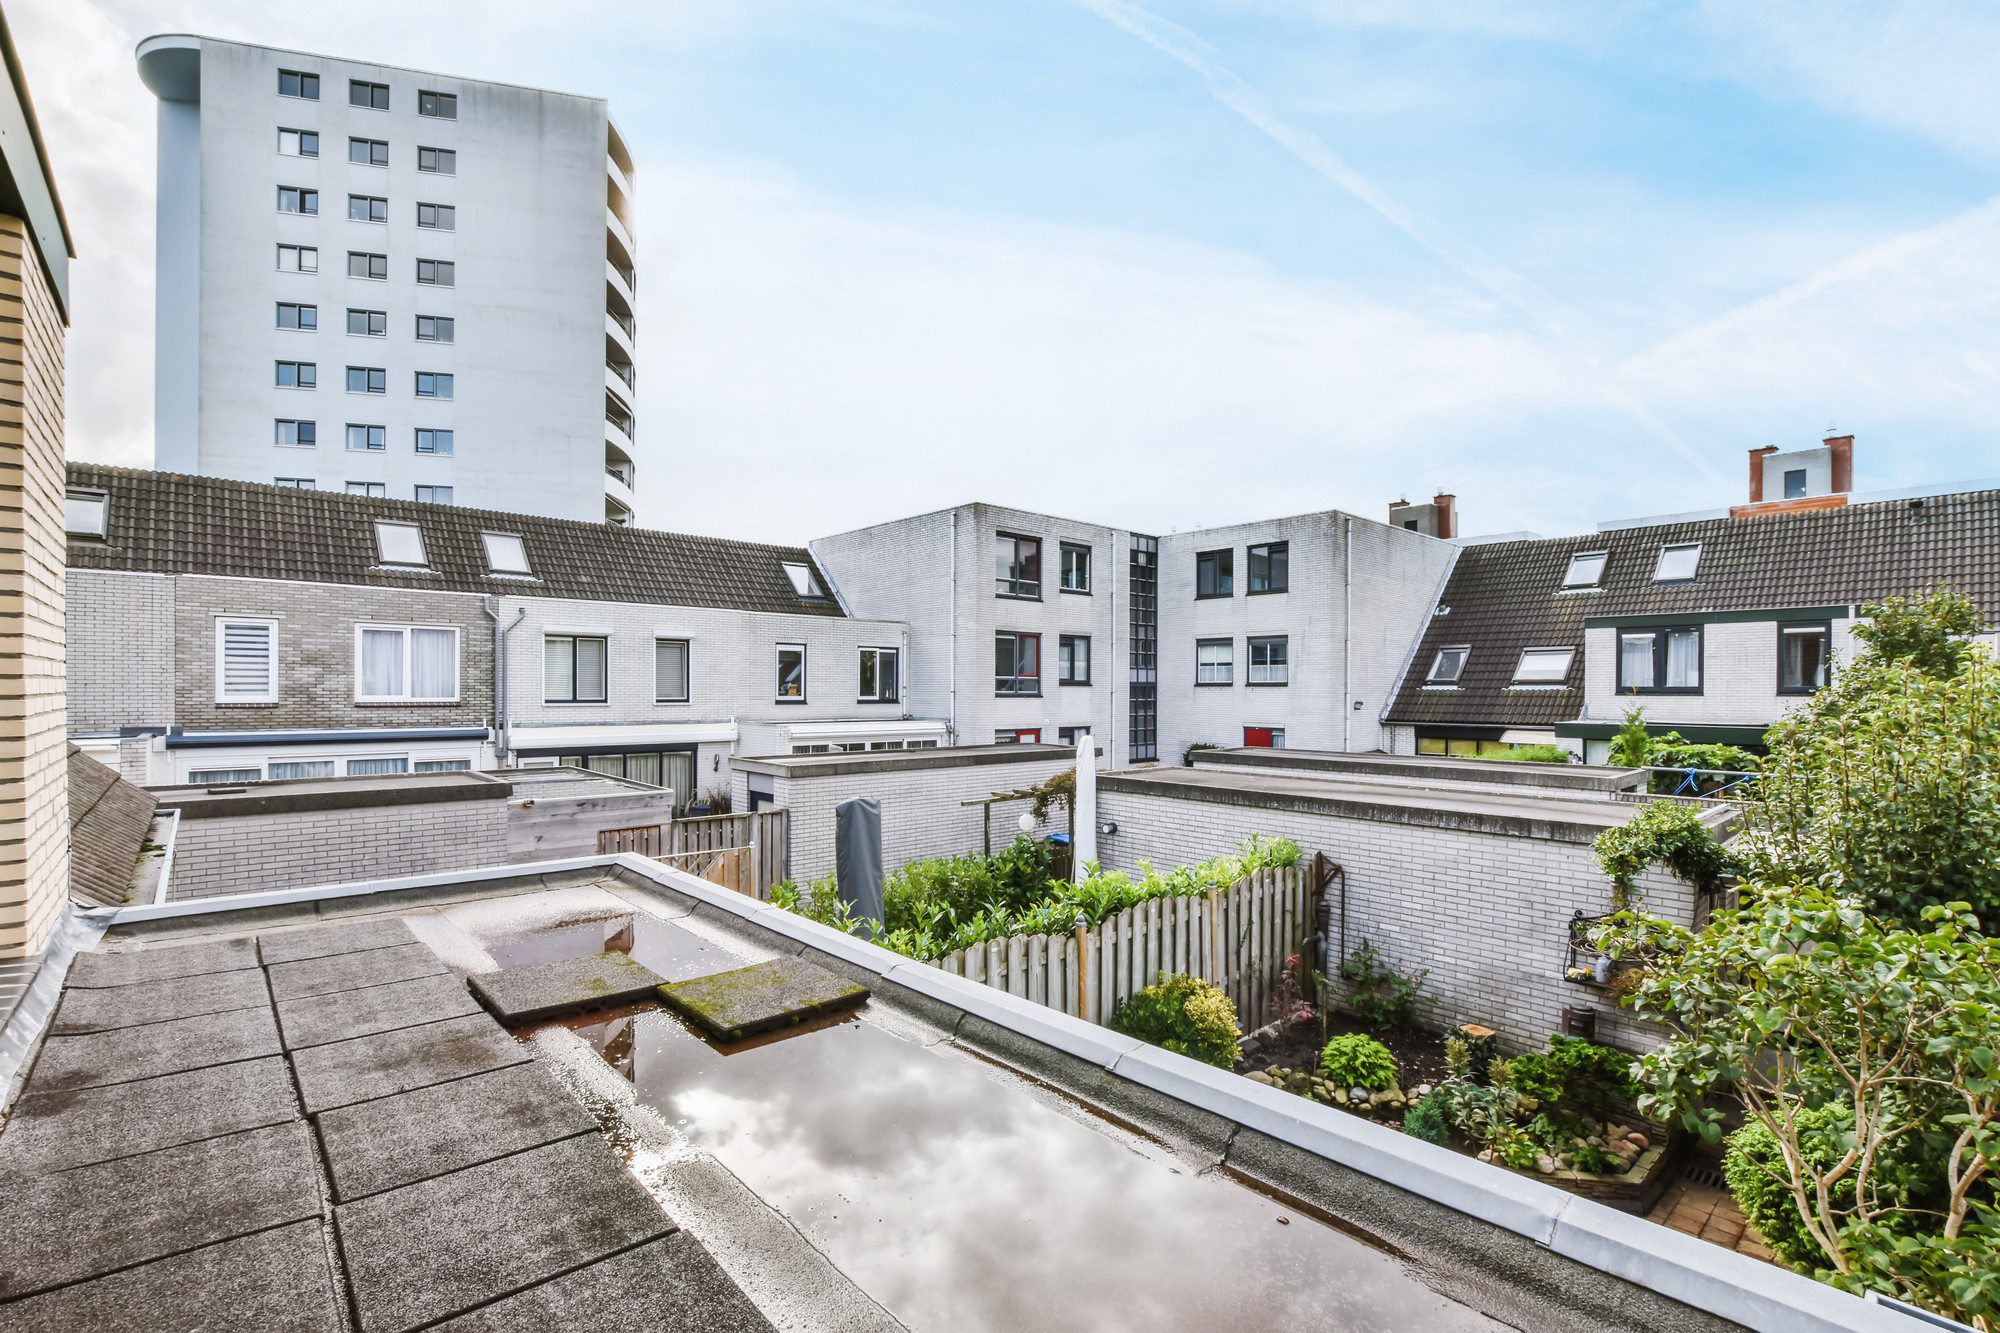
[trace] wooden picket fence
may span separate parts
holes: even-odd
[[[700,853],[740,852],[744,868],[734,873],[730,887],[764,901],[771,887],[789,876],[789,811],[783,808],[768,808],[755,811],[677,819],[669,826],[667,844],[660,858],[674,864],[674,858]]]
[[[1098,1024],[1106,1023],[1120,1002],[1166,973],[1195,975],[1219,985],[1235,1003],[1240,1027],[1247,1032],[1269,1020],[1287,956],[1309,950],[1318,890],[1310,864],[1267,869],[1205,896],[1150,899],[1069,935],[1022,935],[987,941],[932,960],[939,968]]]

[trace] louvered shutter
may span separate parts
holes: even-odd
[[[226,621],[220,626],[220,650],[219,699],[230,702],[270,701],[276,699],[275,662],[275,627],[267,623]]]

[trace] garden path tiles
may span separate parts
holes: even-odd
[[[294,1122],[54,1173],[9,1177],[0,1188],[0,1276],[0,1299],[26,1295],[289,1222],[320,1216],[320,1194],[309,1134],[304,1123]]]
[[[47,1039],[34,1067],[31,1089],[43,1093],[130,1081],[222,1063],[279,1054],[279,1037],[272,1011],[267,1007],[237,1010],[108,1031]]]
[[[457,1314],[673,1231],[675,1226],[637,1186],[601,1138],[583,1135],[343,1205],[335,1212],[341,1247],[363,1333],[395,1333]]]
[[[267,968],[273,997],[280,1001],[402,981],[429,975],[441,975],[449,971],[430,949],[419,942],[272,965]]]
[[[160,1330],[235,1327],[267,1333],[335,1333],[340,1327],[322,1223],[315,1219],[297,1222],[162,1259],[35,1296],[0,1310],[0,1322],[12,1333],[155,1333]]]
[[[664,979],[624,953],[606,953],[505,969],[467,978],[472,992],[502,1022],[511,1027],[593,1008],[647,1000]]]
[[[298,1049],[479,1013],[478,1006],[455,976],[444,974],[353,990],[316,995],[278,1003],[277,1010],[283,1040],[288,1049]]]
[[[254,968],[110,987],[67,990],[49,1030],[53,1036],[101,1031],[267,1005],[270,997],[263,974]]]
[[[403,1092],[530,1061],[532,1054],[481,1013],[471,1016],[294,1051],[291,1057],[306,1110],[311,1113]]]
[[[258,937],[257,946],[262,962],[266,967],[342,954],[417,943],[417,937],[401,918],[380,918],[333,925],[324,925],[266,933]]]
[[[659,987],[659,993],[669,1006],[719,1041],[732,1042],[858,1005],[868,998],[868,989],[815,964],[793,956],[782,956],[762,963]]]
[[[572,1272],[438,1326],[438,1333],[544,1333],[550,1329],[629,1329],[660,1333],[750,1333],[772,1327],[701,1245],[685,1232],[678,1232]]]
[[[283,1059],[271,1057],[223,1064],[140,1080],[72,1091],[29,1092],[18,1100],[0,1144],[0,1172],[41,1171],[86,1165],[297,1119],[300,1115],[289,1071]]]
[[[576,1135],[596,1132],[598,1121],[533,1063],[324,1112],[316,1121],[337,1200],[346,1202]]]
[[[198,975],[255,968],[258,964],[254,943],[248,939],[227,940],[173,945],[115,953],[84,953],[75,958],[64,984],[72,988],[120,986]]]

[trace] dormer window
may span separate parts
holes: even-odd
[[[809,599],[824,599],[827,595],[814,570],[810,565],[794,562],[781,562],[781,567],[797,595]]]
[[[1454,645],[1440,648],[1431,666],[1426,682],[1430,684],[1455,684],[1459,681],[1470,652],[1469,645]]]
[[[1582,552],[1572,555],[1561,585],[1564,590],[1594,588],[1600,586],[1608,558],[1608,553],[1603,551]]]
[[[378,520],[374,524],[379,559],[382,564],[415,567],[426,567],[428,563],[421,529],[414,524]]]
[[[532,574],[522,539],[519,535],[485,532],[482,539],[489,568],[494,573],[528,576]]]
[[[107,536],[108,497],[106,492],[71,488],[65,491],[65,527],[69,535],[101,538]]]
[[[1686,543],[1665,546],[1661,549],[1653,578],[1653,582],[1666,582],[1689,581],[1695,577],[1700,562],[1701,548],[1700,543]]]
[[[1513,681],[1517,685],[1560,685],[1566,680],[1574,654],[1573,648],[1530,648],[1522,652]]]

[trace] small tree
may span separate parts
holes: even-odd
[[[2000,1312],[2000,950],[1961,903],[1927,908],[1918,927],[1875,919],[1818,884],[1754,887],[1744,907],[1720,912],[1699,935],[1665,921],[1623,914],[1596,930],[1594,941],[1615,957],[1644,959],[1647,969],[1625,1002],[1643,1017],[1668,1025],[1677,1035],[1642,1059],[1645,1110],[1673,1115],[1711,1140],[1720,1136],[1730,1101],[1772,1138],[1785,1171],[1769,1185],[1787,1192],[1802,1234],[1825,1256],[1817,1276],[1847,1290],[1879,1289],[1961,1319],[1992,1320]]]
[[[1884,662],[1902,662],[1934,678],[1947,679],[1958,675],[1974,645],[1972,638],[1984,629],[1984,617],[1970,600],[1954,591],[1939,589],[1925,594],[1890,597],[1863,607],[1864,620],[1856,625],[1854,633],[1874,659]]]

